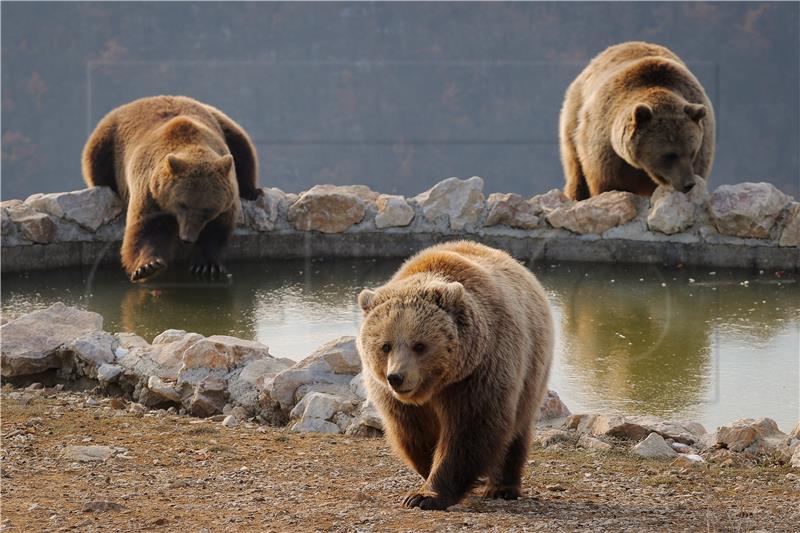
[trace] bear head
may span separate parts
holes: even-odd
[[[196,242],[205,225],[235,206],[238,195],[238,187],[234,174],[232,155],[171,153],[167,155],[151,183],[151,193],[160,208],[176,218],[180,239],[186,242]]]
[[[706,116],[707,110],[704,105],[690,103],[670,91],[656,90],[631,106],[622,118],[621,136],[623,145],[620,154],[631,166],[644,170],[657,185],[669,185],[679,192],[688,192],[695,184],[695,175],[693,162],[703,142],[704,132],[702,119]]]
[[[464,304],[465,290],[462,283],[426,280],[420,283],[412,281],[399,286],[390,284],[375,291],[365,289],[359,294],[358,301],[365,316],[359,335],[358,344],[364,367],[378,383],[389,389],[394,397],[401,402],[422,405],[445,386],[458,380],[463,373],[457,318]]]

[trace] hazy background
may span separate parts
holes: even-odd
[[[435,3],[2,3],[2,198],[23,198],[34,192],[80,189],[80,150],[96,122],[113,107],[139,97],[157,94],[186,94],[219,107],[247,128],[258,148],[262,165],[262,184],[297,192],[317,183],[364,183],[379,191],[414,195],[445,177],[481,175],[486,181],[486,191],[517,192],[528,195],[563,185],[557,142],[557,118],[565,89],[589,59],[609,45],[628,40],[645,40],[666,45],[683,58],[702,82],[716,108],[718,129],[717,156],[712,178],[714,184],[767,180],[794,196],[800,196],[800,31],[800,3]]]

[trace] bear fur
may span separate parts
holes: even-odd
[[[142,281],[163,270],[171,259],[177,239],[194,243],[190,269],[194,274],[218,276],[226,272],[219,257],[234,227],[240,207],[238,198],[254,199],[259,195],[256,151],[245,131],[219,110],[187,97],[175,96],[155,96],[134,101],[114,109],[101,120],[89,138],[83,151],[82,166],[85,181],[91,186],[107,186],[115,190],[127,205],[126,227],[121,252],[122,264],[132,281]]]
[[[582,200],[609,190],[620,190],[650,196],[658,185],[669,184],[677,191],[686,192],[694,185],[695,174],[708,179],[714,158],[715,120],[712,105],[700,83],[677,56],[665,47],[641,42],[629,42],[610,47],[593,59],[567,90],[560,117],[560,140],[561,158],[566,180],[565,193],[571,199]]]
[[[533,274],[506,253],[475,243],[463,241],[435,245],[408,259],[386,284],[374,291],[365,288],[357,298],[365,316],[357,339],[369,398],[383,417],[385,432],[395,451],[426,481],[404,499],[403,506],[442,510],[458,502],[476,483],[480,476],[489,476],[483,492],[486,497],[513,499],[519,497],[522,471],[526,463],[530,438],[546,389],[554,342],[552,318],[545,292]]]

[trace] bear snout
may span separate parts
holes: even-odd
[[[387,380],[392,389],[397,390],[401,387],[404,381],[404,376],[399,373],[392,373],[387,376]]]

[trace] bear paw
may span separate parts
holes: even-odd
[[[140,281],[144,281],[149,278],[154,277],[154,275],[167,267],[166,262],[160,258],[156,258],[151,260],[147,260],[140,263],[138,267],[134,269],[130,279],[135,282]]]
[[[433,492],[423,491],[412,492],[407,495],[403,501],[403,507],[410,508],[418,507],[423,510],[443,510],[452,505],[452,502]]]
[[[203,262],[194,262],[190,265],[189,272],[198,277],[207,277],[213,279],[217,279],[229,276],[229,273],[222,263],[215,261],[207,261]]]
[[[484,488],[483,495],[486,498],[512,500],[518,499],[521,495],[521,490],[519,486],[509,485],[488,485]]]

